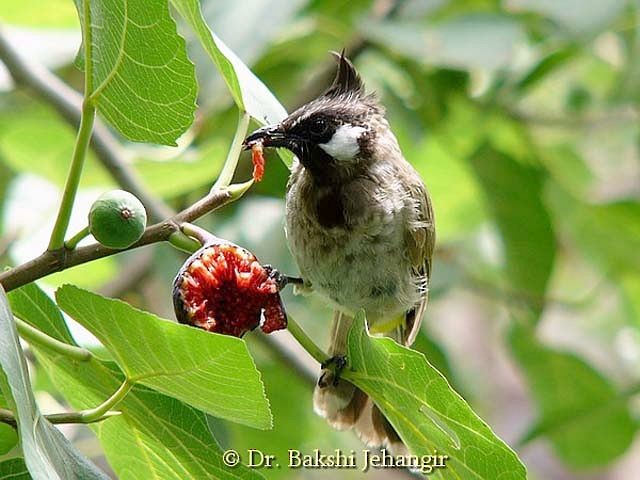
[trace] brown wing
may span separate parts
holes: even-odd
[[[414,202],[417,214],[414,221],[409,222],[406,234],[406,241],[415,276],[424,280],[424,291],[421,301],[411,310],[407,312],[403,337],[403,344],[410,346],[414,342],[419,330],[423,314],[427,304],[429,283],[431,278],[431,271],[432,259],[435,243],[435,228],[433,210],[429,195],[423,183],[419,180],[410,187],[409,193]]]

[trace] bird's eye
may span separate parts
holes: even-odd
[[[310,133],[316,136],[322,136],[328,132],[329,126],[328,122],[323,118],[315,118],[308,126]]]

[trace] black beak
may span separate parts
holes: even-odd
[[[243,145],[244,149],[247,150],[251,148],[255,143],[260,142],[266,147],[288,147],[289,143],[288,139],[283,128],[280,124],[276,124],[263,127],[253,132],[244,140]]]

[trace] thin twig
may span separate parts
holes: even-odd
[[[192,238],[197,239],[202,246],[207,245],[215,241],[220,239],[214,235],[210,232],[202,228],[192,224],[187,223],[180,226],[182,231],[182,232]]]
[[[122,414],[118,411],[109,411],[100,417],[96,418],[83,418],[83,411],[79,412],[71,412],[48,414],[43,416],[51,423],[54,424],[65,424],[80,423],[84,424],[97,422]],[[17,429],[17,421],[14,412],[0,407],[0,423],[5,423]]]
[[[266,335],[258,333],[250,336],[250,340],[260,344],[269,349],[273,357],[278,361],[289,371],[293,371],[305,385],[312,387],[316,384],[320,370],[316,361],[311,356],[295,339],[289,332],[283,331]]]
[[[287,329],[297,341],[317,362],[321,364],[329,359],[329,356],[313,341],[293,318],[289,317]]]

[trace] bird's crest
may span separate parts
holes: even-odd
[[[341,53],[331,52],[338,62],[338,68],[335,79],[329,89],[325,92],[324,96],[331,97],[346,95],[360,96],[364,94],[364,85],[360,76],[353,65],[350,60],[346,58],[344,48]]]

